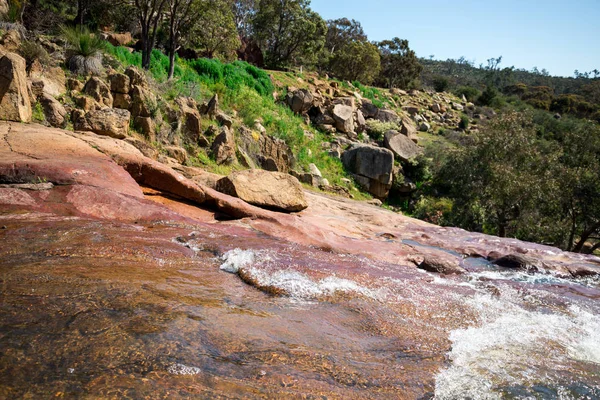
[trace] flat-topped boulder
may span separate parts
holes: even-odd
[[[397,131],[391,130],[384,135],[384,143],[385,147],[393,152],[396,157],[397,157],[402,161],[407,162],[416,157],[422,153],[422,148],[417,145],[408,137]]]
[[[265,208],[289,212],[294,212],[301,211],[307,208],[308,204],[303,192],[300,182],[294,177],[288,174],[255,169],[235,172],[217,182],[217,190],[222,193],[239,198],[253,205]]]

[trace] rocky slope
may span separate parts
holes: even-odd
[[[438,256],[457,266],[467,257],[484,258],[510,268],[517,268],[544,273],[551,272],[566,276],[596,275],[600,270],[597,257],[567,253],[554,248],[467,232],[456,228],[441,228],[364,203],[297,190],[292,183],[270,183],[268,176],[253,180],[251,175],[241,180],[236,173],[225,186],[236,187],[236,191],[251,190],[248,200],[262,206],[285,209],[292,211],[307,208],[292,215],[253,206],[240,199],[216,191],[196,181],[186,178],[175,170],[148,158],[127,142],[90,133],[65,131],[32,124],[2,123],[0,131],[0,176],[3,204],[20,207],[24,210],[51,209],[58,196],[69,206],[90,217],[126,220],[131,221],[137,218],[162,219],[161,215],[177,220],[187,218],[184,211],[180,216],[175,202],[166,202],[167,208],[156,205],[145,211],[145,205],[155,197],[167,197],[189,202],[214,214],[214,218],[241,219],[242,225],[295,243],[329,249],[336,252],[366,255],[371,258],[420,267],[424,258]],[[499,260],[508,257],[517,261],[505,265]],[[55,191],[60,194],[50,196],[53,200],[49,204],[43,200]],[[144,188],[154,189],[149,196],[144,197]],[[262,194],[268,197],[264,200],[255,199]]]

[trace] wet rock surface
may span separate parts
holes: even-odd
[[[69,133],[39,126],[1,123],[0,128],[0,178],[0,222],[0,333],[0,398],[299,398],[303,397],[409,399],[434,397],[442,399],[564,396],[598,398],[600,288],[597,276],[600,266],[599,258],[563,252],[554,248],[431,225],[368,204],[306,192],[307,209],[295,216],[261,209],[198,184],[167,167],[143,156],[136,148],[123,141],[92,134]],[[512,254],[524,255],[542,264],[538,272],[497,267],[485,260]],[[415,264],[433,256],[446,258],[466,271],[462,275],[442,275],[419,270]]]

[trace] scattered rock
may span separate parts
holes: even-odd
[[[430,124],[426,122],[422,122],[419,127],[419,130],[422,132],[427,132],[431,129],[431,125]]]
[[[67,112],[61,103],[56,100],[55,98],[48,94],[43,94],[38,100],[43,108],[45,117],[48,123],[53,127],[62,128],[66,127],[67,123]]]
[[[156,125],[151,117],[141,117],[137,116],[139,117],[135,117],[134,122],[135,127],[140,130],[143,135],[151,142],[156,142]]]
[[[440,253],[435,255],[425,255],[423,260],[418,266],[418,268],[430,272],[438,273],[446,275],[455,274],[462,274],[467,271],[459,265],[459,260],[452,256]]]
[[[31,122],[32,114],[31,102],[29,96],[25,67],[25,61],[20,55],[9,53],[0,58],[0,120],[5,120],[21,122]]]
[[[309,165],[309,169],[310,173],[314,175],[322,178],[322,174],[320,170],[318,168],[314,163],[310,163]]]
[[[187,153],[183,148],[175,146],[168,146],[164,148],[168,156],[174,159],[180,164],[185,164],[187,160]]]
[[[232,128],[233,122],[232,118],[230,117],[226,114],[220,111],[218,111],[216,115],[216,118],[217,122],[223,126],[225,126],[230,129]]]
[[[386,148],[390,150],[402,161],[407,162],[422,153],[422,149],[417,145],[408,137],[404,135],[399,132],[391,130],[385,133],[384,140],[384,144]]]
[[[335,121],[337,130],[343,133],[350,133],[354,131],[353,109],[351,106],[340,104],[335,105],[332,111],[333,118]]]
[[[176,99],[176,103],[179,107],[183,124],[183,134],[188,141],[192,143],[197,143],[201,133],[201,117],[197,107],[196,101],[192,98],[185,98],[181,97]]]
[[[81,92],[85,86],[84,83],[79,81],[79,80],[72,78],[68,78],[66,84],[67,89],[72,92]]]
[[[400,121],[400,117],[392,110],[380,109],[376,117],[376,119],[382,122],[383,122],[390,123],[388,122],[396,123]]]
[[[313,106],[313,102],[314,98],[311,92],[306,89],[300,89],[288,94],[287,101],[289,106],[295,114],[303,114],[307,112]]]
[[[362,176],[362,184],[370,193],[379,198],[386,198],[390,189],[392,184],[392,172],[394,164],[394,155],[390,150],[373,146],[361,144],[354,144],[351,148],[343,153],[342,160],[344,166],[354,173],[360,182]]]
[[[415,106],[406,106],[402,108],[404,109],[403,110],[410,114],[412,116],[414,116],[419,113],[419,107]]]
[[[75,130],[91,131],[97,134],[119,139],[124,139],[128,135],[130,119],[130,111],[119,109],[104,108],[99,110],[91,110],[86,113],[76,110],[73,114],[73,122]]]
[[[211,151],[215,160],[218,164],[232,164],[237,162],[236,153],[236,146],[233,134],[231,130],[226,127],[222,127],[219,135],[215,139],[211,147]]]
[[[261,134],[243,127],[238,130],[241,147],[253,160],[255,164],[266,170],[282,172],[286,173],[290,171],[294,159],[293,154],[289,146],[283,140],[266,135]]]
[[[86,112],[92,110],[101,109],[102,105],[92,98],[84,95],[85,96],[79,96],[73,97],[76,106]]]
[[[54,97],[58,97],[65,94],[67,92],[66,81],[66,77],[64,71],[59,67],[40,67],[40,70],[30,72],[30,78],[32,82],[36,87],[39,92],[38,95],[45,93],[49,94]]]
[[[82,92],[91,97],[100,104],[107,107],[113,107],[113,97],[108,86],[101,79],[97,77],[93,77],[88,80]]]
[[[130,84],[132,88],[138,86],[144,88],[148,87],[148,83],[143,71],[133,66],[129,66],[125,71],[125,73],[130,79]]]
[[[0,44],[5,52],[12,52],[10,53],[18,52],[21,46],[22,36],[20,32],[14,29],[9,29],[4,35],[1,40]]]
[[[366,99],[363,99],[361,103],[362,103],[361,111],[365,119],[366,118],[376,118],[378,113],[379,113],[379,108],[373,104],[370,100]]]
[[[217,190],[226,194],[237,197],[249,203],[260,207],[285,211],[290,212],[297,212],[303,210],[308,207],[301,185],[297,179],[288,174],[255,169],[235,172],[217,182]]]
[[[130,32],[127,32],[123,33],[113,33],[107,34],[106,40],[114,46],[118,47],[119,46],[125,46],[133,42],[134,40],[131,33]]]
[[[131,113],[134,117],[142,116],[140,117],[152,117],[156,110],[158,106],[156,97],[151,91],[147,89],[142,86],[133,86],[131,94],[132,98]]]
[[[114,93],[113,96],[113,108],[127,109],[127,110],[131,109],[132,105],[132,100],[130,95],[128,94],[118,93]]]
[[[218,95],[216,92],[207,104],[205,115],[206,113],[209,117],[214,118],[216,115],[218,111],[219,104]]]
[[[128,94],[131,90],[130,83],[130,79],[128,75],[122,74],[116,73],[118,74],[113,74],[109,76],[110,90],[115,93]]]

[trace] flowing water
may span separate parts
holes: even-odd
[[[417,270],[413,265],[398,265],[296,245],[233,224],[199,224],[191,226],[168,223],[119,224],[75,217],[57,219],[48,214],[0,215],[0,272],[0,398],[227,398],[554,399],[600,399],[600,281],[592,278],[573,280],[547,275],[534,275],[495,268],[481,259],[465,259],[468,275],[445,278]]]

